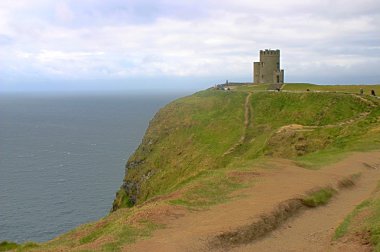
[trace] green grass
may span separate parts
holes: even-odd
[[[0,243],[0,251],[11,251],[9,250],[20,252],[27,251],[38,248],[40,245],[34,242],[26,242],[22,244],[18,244],[13,242],[8,241],[4,241]]]
[[[363,209],[369,206],[370,205],[370,201],[369,200],[365,200],[354,209],[344,220],[338,227],[335,231],[334,238],[334,240],[338,239],[342,237],[347,234],[349,227],[351,224],[352,219]]]
[[[236,191],[256,181],[255,179],[243,181],[230,176],[231,172],[252,172],[258,167],[265,169],[277,169],[267,162],[273,157],[291,159],[301,166],[311,169],[317,169],[343,158],[352,151],[366,151],[380,148],[380,117],[379,100],[366,96],[375,106],[355,96],[342,93],[355,90],[359,87],[323,87],[306,84],[286,84],[285,89],[294,91],[305,89],[339,91],[330,93],[306,92],[266,92],[267,85],[247,85],[235,86],[230,92],[210,89],[173,101],[160,110],[151,121],[142,142],[133,155],[128,160],[128,171],[124,179],[132,189],[128,191],[121,187],[114,202],[115,212],[97,222],[84,225],[45,244],[40,244],[39,250],[70,249],[100,243],[99,250],[110,251],[120,250],[124,245],[150,236],[155,229],[162,228],[162,225],[144,219],[137,224],[131,224],[129,220],[140,213],[144,213],[151,205],[144,202],[176,192],[175,197],[167,201],[158,199],[158,203],[184,206],[189,209],[201,210],[234,199]],[[303,200],[304,204],[311,207],[326,204],[335,192],[330,188],[324,188],[306,196]],[[248,125],[245,129],[245,103],[248,93],[252,93],[248,105]],[[299,130],[291,129],[279,130],[293,124],[302,125]],[[133,207],[134,203],[132,199],[136,194],[138,207]],[[244,141],[240,140],[244,133]],[[234,146],[233,151],[227,152]],[[100,242],[106,238],[107,242]]]
[[[367,227],[370,231],[371,237],[371,241],[375,248],[375,251],[380,251],[380,198],[377,198],[372,202],[371,207],[372,213],[371,215],[366,222],[367,226]]]
[[[343,92],[359,94],[361,88],[362,89],[363,89],[365,95],[369,95],[371,94],[371,90],[375,90],[376,94],[380,96],[380,86],[379,84],[375,85],[319,85],[304,83],[288,83],[283,86],[283,90],[290,91],[305,91],[308,89],[311,91],[322,91],[339,92]]]
[[[7,241],[2,241],[0,244],[0,251],[7,251],[15,249],[19,246],[18,244],[13,242]]]
[[[255,93],[252,98],[252,104],[254,111],[254,119],[256,124],[266,124],[274,128],[289,124],[300,124],[308,126],[321,126],[338,122],[351,118],[359,113],[367,110],[369,106],[362,102],[353,100],[353,97],[342,94],[331,94],[329,95],[321,93],[304,93],[300,94],[296,93],[266,93]]]
[[[336,238],[342,237],[351,231],[355,230],[357,232],[365,232],[369,231],[370,237],[370,241],[373,246],[375,251],[380,251],[380,198],[379,196],[375,198],[365,201],[363,205],[360,205],[358,210],[356,209],[350,214],[336,231],[335,234]],[[369,216],[360,223],[355,223],[355,225],[351,222],[352,218],[361,210],[367,208],[370,212]]]
[[[105,251],[119,251],[123,245],[127,244],[132,243],[139,239],[143,239],[150,236],[153,231],[159,228],[161,228],[164,226],[148,221],[141,221],[139,224],[134,226],[129,224],[121,225],[118,223],[110,222],[103,226],[99,228],[94,229],[91,233],[84,237],[79,240],[80,245],[81,245],[93,242],[101,237],[107,236],[112,237],[116,240],[103,245],[102,250]]]
[[[335,231],[334,239],[336,240],[349,235],[357,235],[361,233],[365,234],[369,234],[369,240],[365,242],[369,242],[373,245],[374,251],[380,251],[380,181],[376,193],[368,199],[364,201],[353,210],[344,220]],[[366,215],[358,215],[365,210]]]
[[[150,173],[154,175],[147,180],[143,181],[144,185],[140,190],[139,202],[142,202],[151,197],[172,191],[189,179],[203,171],[219,167],[227,161],[220,156],[239,140],[243,132],[244,116],[244,101],[247,94],[240,92],[211,91],[198,93],[173,102],[160,111],[151,122],[142,143],[128,162],[144,160],[138,169],[130,169],[125,180],[140,181],[142,176]],[[118,199],[122,203],[127,201]],[[121,193],[121,197],[126,196]]]
[[[248,129],[244,130],[244,106],[247,95],[246,89],[254,85],[236,86],[234,90],[228,92],[210,89],[174,101],[159,111],[152,120],[141,144],[127,163],[138,163],[137,167],[129,168],[125,181],[138,187],[137,205],[151,198],[172,192],[190,184],[203,172],[228,167],[232,164],[239,166],[247,161],[267,156],[293,159],[302,166],[314,169],[331,162],[335,162],[351,151],[375,149],[380,148],[380,134],[371,133],[370,128],[379,127],[380,110],[371,106],[366,102],[354,96],[341,93],[319,93],[313,92],[297,93],[275,92],[253,92],[249,101],[250,112]],[[121,188],[114,202],[115,209],[131,206],[130,194],[136,194],[137,188],[127,192]],[[315,127],[308,131],[292,131],[277,133],[279,128],[292,124]],[[237,143],[245,131],[246,135],[244,143],[236,148],[229,156],[223,154]],[[369,113],[363,117],[359,116],[364,113]]]
[[[270,84],[262,84],[256,85],[258,84],[254,84],[250,83],[252,84],[242,85],[233,86],[230,88],[234,91],[244,91],[248,92],[261,91],[266,91],[268,89],[269,85]]]
[[[307,155],[302,156],[298,157],[295,158],[296,164],[302,167],[313,170],[316,170],[343,159],[349,155],[349,152],[345,151],[346,150],[339,148],[331,147],[329,148],[320,150],[310,153]]]
[[[135,211],[130,211],[122,213],[119,212],[104,218],[99,221],[92,223],[83,225],[51,241],[44,244],[40,244],[38,251],[50,250],[48,251],[60,250],[64,251],[94,243],[95,241],[100,241],[97,249],[103,251],[120,251],[124,245],[126,245],[148,237],[156,230],[165,226],[143,218],[138,219],[132,223],[125,221],[138,210]],[[29,251],[28,249],[19,251]],[[105,242],[101,240],[105,238]],[[89,249],[89,251],[93,251],[93,249]],[[86,251],[85,246],[83,250]]]
[[[327,204],[332,197],[336,192],[334,189],[330,188],[323,188],[321,189],[311,193],[302,199],[303,204],[309,207],[316,207],[318,206]]]
[[[190,209],[204,209],[216,204],[222,203],[232,199],[231,194],[235,190],[243,188],[245,185],[242,183],[237,182],[230,178],[228,178],[224,171],[210,171],[202,174],[199,178],[197,182],[193,182],[191,187],[180,197],[174,200],[171,200],[170,203],[177,205],[182,205],[187,207]]]
[[[361,177],[362,173],[360,172],[352,174],[348,177],[342,179],[338,181],[338,187],[339,189],[350,188],[354,186],[355,185],[357,180]]]
[[[79,240],[80,245],[81,244],[84,244],[92,242],[99,238],[101,236],[107,233],[109,233],[111,226],[109,223],[100,228],[94,229],[91,233],[86,236],[85,236]]]
[[[120,251],[123,245],[124,245],[136,242],[136,240],[141,239],[147,238],[151,235],[153,231],[159,228],[163,228],[163,225],[156,224],[151,222],[144,222],[140,223],[141,227],[138,228],[132,227],[128,225],[124,225],[121,230],[117,235],[116,237],[116,241],[105,244],[102,247],[102,251]]]
[[[138,163],[137,168],[130,168],[124,180],[139,184],[138,205],[153,197],[180,190],[182,194],[169,203],[184,206],[190,209],[202,209],[231,200],[233,192],[243,187],[244,183],[231,180],[226,174],[230,171],[239,169],[250,168],[271,157],[276,157],[292,159],[305,168],[317,169],[343,158],[351,151],[376,149],[380,147],[380,138],[370,132],[380,126],[378,120],[380,113],[379,107],[372,107],[366,102],[354,96],[341,93],[327,93],[307,92],[301,93],[265,92],[266,86],[235,86],[231,91],[206,90],[174,101],[159,111],[150,123],[141,145],[131,157],[128,163]],[[335,192],[325,188],[304,198],[304,204],[310,206],[325,204]],[[116,199],[116,208],[130,206],[129,195],[121,188]],[[312,127],[307,131],[286,131],[278,134],[278,129],[291,124],[296,124]],[[248,127],[244,131],[244,105],[248,92],[253,92],[249,101],[250,110]],[[244,132],[246,133],[245,141],[229,155],[223,154],[238,142]],[[360,117],[365,112],[366,116]]]
[[[351,96],[342,94],[306,93],[300,94],[278,93],[262,93],[253,95],[252,99],[253,103],[253,111],[254,131],[255,139],[269,133],[260,148],[260,143],[255,142],[251,151],[255,153],[279,157],[293,158],[301,165],[307,168],[319,168],[325,165],[336,161],[344,157],[349,151],[366,151],[380,148],[380,134],[373,133],[367,130],[379,125],[378,119],[380,110],[372,108]],[[316,126],[317,128],[306,131],[291,131],[280,134],[275,134],[279,127],[290,124],[298,124],[306,126]],[[338,124],[349,120],[354,117],[354,121],[350,124],[342,126]],[[358,115],[367,111],[372,111],[364,118],[358,118]]]

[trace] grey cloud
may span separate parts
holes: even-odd
[[[27,12],[27,8],[18,7],[17,11],[9,10],[7,24],[10,29],[5,35],[0,35],[0,46],[8,45],[9,51],[0,50],[0,58],[8,61],[10,66],[0,69],[0,74],[10,76],[9,72],[18,73],[11,76],[33,76],[65,78],[122,78],[144,76],[200,76],[206,78],[216,78],[232,76],[240,79],[250,77],[251,63],[258,58],[258,50],[268,48],[278,48],[282,50],[283,62],[289,78],[294,81],[318,81],[356,79],[357,69],[361,69],[363,83],[367,80],[372,82],[378,74],[380,51],[380,15],[376,13],[379,8],[378,2],[369,0],[359,3],[351,1],[324,1],[296,0],[281,1],[269,0],[265,2],[252,0],[186,1],[173,1],[163,0],[153,1],[92,0],[76,1],[72,0],[42,4],[43,0],[33,0],[41,3]],[[25,15],[24,19],[19,19],[20,15]],[[103,53],[91,56],[95,52]]]

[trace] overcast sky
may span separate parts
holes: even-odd
[[[252,62],[258,60],[258,50],[268,48],[281,50],[281,67],[285,69],[285,82],[340,83],[380,83],[380,0],[374,0],[267,0],[263,1],[249,0],[201,0],[194,1],[161,0],[0,0],[0,90],[63,90],[161,88],[203,88],[228,79],[232,81],[252,81]]]

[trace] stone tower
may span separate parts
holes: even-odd
[[[260,62],[254,62],[253,79],[254,84],[259,84],[263,83],[272,84],[280,84],[284,83],[284,70],[280,68],[280,50],[271,50],[267,49],[265,50],[260,50]]]

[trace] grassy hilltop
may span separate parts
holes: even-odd
[[[153,197],[175,191],[205,174],[223,168],[244,166],[267,157],[276,157],[289,158],[308,168],[314,168],[323,163],[333,160],[348,151],[378,148],[380,144],[380,135],[373,133],[378,129],[380,112],[378,108],[379,100],[369,96],[358,96],[360,86],[319,86],[308,84],[289,84],[284,86],[284,92],[262,92],[258,89],[266,86],[239,86],[230,91],[223,91],[211,89],[174,101],[158,112],[151,122],[142,142],[127,163],[125,181],[115,200],[113,210],[139,204]],[[332,91],[337,90],[340,92],[305,92],[307,88],[314,90]],[[343,92],[356,92],[351,94]]]
[[[380,99],[368,95],[371,88],[380,94],[380,86],[320,86],[308,84],[286,84],[281,92],[266,91],[267,85],[254,86],[250,85],[232,87],[230,91],[209,89],[174,101],[162,108],[153,118],[140,145],[128,161],[124,181],[114,200],[112,213],[97,222],[83,225],[47,243],[30,246],[18,246],[18,250],[54,251],[61,250],[90,251],[94,250],[111,251],[118,251],[125,245],[151,235],[153,231],[164,227],[150,215],[165,210],[167,206],[182,207],[193,210],[201,210],[232,199],[234,191],[248,186],[250,182],[244,178],[250,175],[254,166],[271,169],[267,162],[273,157],[293,160],[303,169],[319,169],[325,164],[337,161],[352,151],[364,151],[380,149]],[[337,231],[337,236],[343,236],[347,231],[349,224],[345,224],[344,231]],[[365,95],[359,95],[360,88],[365,89]]]

